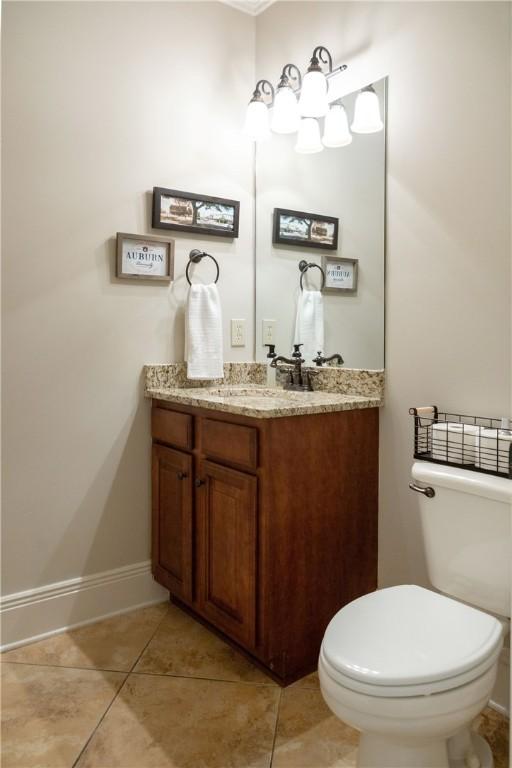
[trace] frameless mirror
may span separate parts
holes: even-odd
[[[300,284],[311,300],[318,303],[323,314],[323,355],[340,353],[349,368],[379,369],[384,367],[384,295],[385,217],[386,78],[373,84],[379,99],[384,129],[372,134],[353,133],[351,144],[311,154],[300,154],[295,149],[298,134],[286,135],[273,134],[271,139],[256,146],[256,360],[265,360],[267,350],[264,345],[273,336],[277,354],[288,356],[294,342],[304,342],[304,321],[297,318],[298,305],[304,317],[304,297]],[[353,121],[357,92],[342,98],[350,126]],[[299,267],[302,261],[311,266],[303,273]],[[312,321],[318,323],[318,305]],[[321,267],[326,278],[324,287],[322,271],[315,266]],[[305,358],[311,363],[311,352]]]

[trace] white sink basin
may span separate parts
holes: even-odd
[[[261,400],[262,398],[289,402],[305,402],[305,398],[312,393],[306,391],[302,392],[286,390],[279,388],[252,387],[242,386],[238,387],[234,386],[225,386],[227,387],[208,388],[204,388],[203,393],[211,397],[230,398],[256,399]]]

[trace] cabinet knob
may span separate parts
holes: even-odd
[[[188,477],[187,473],[180,471],[178,471],[177,474],[178,479],[181,480],[185,479]]]
[[[196,485],[194,486],[198,488],[206,483],[205,482],[205,481],[199,478],[196,478],[194,484]]]

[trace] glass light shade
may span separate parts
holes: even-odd
[[[248,104],[246,116],[244,131],[246,135],[254,141],[262,141],[270,137],[269,112],[267,105],[262,100],[253,100]]]
[[[290,86],[278,87],[275,98],[272,119],[272,130],[277,133],[284,134],[295,133],[299,128],[300,118],[297,100],[296,96]]]
[[[328,108],[328,101],[327,97],[328,85],[325,75],[320,71],[315,70],[307,72],[302,81],[301,92],[299,102],[299,112],[304,117],[311,117],[316,118],[323,117],[327,114]]]
[[[354,113],[354,118],[351,127],[352,132],[364,134],[374,133],[383,129],[383,124],[380,113],[380,108],[378,96],[372,87],[361,91],[356,98]]]
[[[300,123],[295,149],[298,153],[305,154],[311,154],[319,152],[323,150],[323,147],[320,136],[320,130],[318,121],[314,118],[303,118]]]
[[[346,146],[352,142],[352,136],[349,130],[347,114],[343,104],[333,104],[330,108],[326,116],[324,124],[323,144],[327,147],[334,148]]]

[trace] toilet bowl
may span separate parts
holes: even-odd
[[[361,732],[358,766],[362,768],[489,768],[493,765],[490,749],[484,740],[470,732],[471,722],[487,704],[495,681],[499,655],[503,644],[503,627],[495,617],[434,592],[414,585],[403,585],[378,591],[364,596],[344,607],[332,619],[325,633],[319,659],[319,676],[322,695],[335,715]]]
[[[327,627],[320,652],[319,673],[322,694],[334,714],[361,731],[358,768],[492,768],[492,754],[485,740],[470,731],[471,721],[482,711],[491,696],[511,604],[511,563],[510,559],[512,480],[421,460],[413,464],[411,488],[417,499],[414,508],[420,515],[430,583],[443,594],[405,584],[365,595],[341,609]]]

